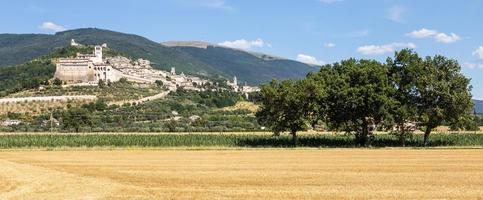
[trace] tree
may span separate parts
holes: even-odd
[[[98,87],[102,89],[106,87],[106,83],[103,79],[99,79],[98,83]]]
[[[261,105],[259,110],[256,114],[259,123],[269,127],[277,135],[285,131],[289,131],[292,136],[294,146],[297,146],[297,132],[305,129],[308,121],[308,107],[309,101],[306,101],[307,97],[306,95],[307,87],[304,87],[304,83],[300,81],[294,81],[288,80],[283,82],[273,81],[267,85],[262,86],[260,94],[260,101]]]
[[[82,108],[86,109],[90,112],[99,111],[103,111],[108,109],[108,106],[105,100],[99,99],[94,102],[91,102],[87,104],[82,105]]]
[[[450,130],[453,131],[458,131],[462,130],[471,131],[478,131],[479,129],[479,117],[476,115],[468,115],[464,117],[463,117],[459,120],[456,122],[449,124]]]
[[[457,61],[438,55],[433,57],[427,57],[417,69],[416,88],[416,103],[418,110],[418,114],[425,127],[424,136],[424,146],[429,145],[429,138],[431,131],[445,121],[449,123],[455,123],[466,118],[471,114],[473,106],[471,99],[471,93],[470,80],[461,73],[461,68]]]
[[[315,126],[321,122],[327,122],[327,115],[328,105],[326,101],[327,95],[326,88],[327,84],[327,80],[331,78],[327,76],[331,73],[324,72],[329,68],[327,67],[321,68],[320,73],[309,73],[305,79],[300,82],[304,85],[303,86],[305,94],[305,107],[307,114],[311,127],[315,129]]]
[[[163,82],[160,80],[156,80],[155,83],[157,87],[162,87],[163,86]]]
[[[53,85],[60,86],[61,86],[63,82],[58,78],[55,78],[53,81]]]
[[[408,49],[404,49],[395,53],[394,60],[391,58],[387,58],[387,64],[390,69],[389,79],[392,86],[396,90],[393,94],[394,101],[394,107],[390,110],[396,125],[397,131],[396,131],[399,137],[401,145],[405,146],[405,141],[407,136],[410,132],[408,123],[417,121],[417,107],[415,103],[415,83],[418,76],[417,69],[422,64],[422,60],[418,55],[418,54]]]
[[[355,133],[356,139],[359,145],[364,146],[368,145],[370,132],[385,120],[391,117],[389,110],[393,107],[394,102],[392,98],[393,88],[389,83],[388,74],[389,71],[387,66],[373,60],[360,60],[350,59],[335,64],[326,66],[320,71],[322,77],[326,77],[327,85],[327,95],[325,100],[327,104],[327,120],[335,129],[342,129],[349,133]]]
[[[66,129],[74,128],[75,132],[79,132],[80,128],[84,126],[91,126],[92,124],[92,120],[88,110],[83,108],[76,107],[72,107],[63,113],[62,120],[63,128]]]
[[[121,78],[120,78],[118,82],[122,84],[128,84],[129,82],[127,78],[123,77]]]
[[[174,119],[172,119],[167,122],[169,123],[166,123],[167,129],[168,127],[169,132],[175,132],[176,130],[177,125],[178,127],[178,122]]]

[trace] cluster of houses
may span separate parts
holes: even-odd
[[[94,46],[94,51],[90,54],[85,54],[77,53],[75,57],[67,58],[59,58],[54,60],[56,67],[54,78],[63,81],[65,87],[78,85],[83,86],[89,85],[96,86],[100,81],[109,82],[116,82],[123,79],[133,82],[144,84],[154,84],[160,81],[169,91],[176,91],[179,87],[187,90],[204,91],[208,85],[214,85],[211,81],[194,76],[182,73],[178,74],[173,66],[169,72],[152,68],[150,60],[141,59],[133,60],[122,56],[118,56],[103,58],[103,49],[108,48],[106,43]],[[232,81],[227,81],[227,84],[232,91],[242,93],[248,97],[249,93],[259,91],[259,88],[246,85],[239,86],[236,75]],[[23,121],[8,119],[0,122],[0,126],[11,126],[20,125]],[[84,46],[72,39],[70,45],[74,47]]]
[[[196,76],[186,75],[183,73],[177,74],[175,68],[171,68],[170,72],[161,70],[153,69],[149,60],[142,59],[138,59],[134,61],[128,58],[121,56],[103,58],[103,48],[108,48],[106,43],[101,45],[95,45],[93,54],[82,54],[78,53],[75,58],[60,58],[55,61],[56,65],[56,71],[54,77],[59,79],[68,84],[74,85],[79,84],[79,85],[86,84],[95,85],[101,80],[107,82],[114,82],[119,81],[122,77],[132,82],[152,84],[159,80],[170,90],[175,90],[178,88],[182,88],[186,90],[194,90],[201,91],[205,89],[204,85],[213,84],[209,81]],[[246,85],[239,87],[236,76],[233,81],[226,81],[233,91],[247,94],[253,92],[259,91],[259,88]],[[81,44],[77,43],[72,38],[70,46],[81,46]]]

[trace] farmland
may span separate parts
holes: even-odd
[[[238,132],[233,133],[147,133],[143,134],[135,133],[86,133],[80,134],[56,133],[52,134],[46,133],[6,133],[0,134],[0,149],[37,148],[81,148],[104,147],[127,148],[131,147],[140,148],[210,148],[288,148],[293,147],[292,138],[287,134],[277,137],[267,132],[249,133]],[[316,148],[323,148],[327,147],[334,148],[350,148],[359,147],[352,135],[324,133],[320,134],[314,133],[304,133],[299,136],[297,147]],[[436,147],[483,147],[483,134],[465,133],[454,134],[438,133],[431,136],[429,146]],[[399,147],[401,144],[398,137],[394,135],[381,133],[374,136],[371,143],[371,147]],[[415,134],[410,137],[406,138],[405,145],[408,147],[421,147],[423,138],[421,134]]]
[[[483,151],[479,149],[442,149],[422,150],[400,149],[335,149],[313,150],[308,149],[286,150],[266,149],[260,150],[247,149],[243,150],[220,150],[198,151],[176,150],[108,150],[68,151],[0,151],[0,198],[24,199],[34,196],[40,199],[126,199],[138,198],[159,199],[301,199],[348,198],[365,199],[369,198],[384,199],[429,199],[476,199],[483,196]]]

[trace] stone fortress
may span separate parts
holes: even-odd
[[[208,84],[213,84],[209,81],[195,76],[187,75],[183,73],[177,75],[175,68],[171,68],[171,72],[153,69],[149,60],[141,59],[141,58],[134,61],[128,58],[120,56],[103,58],[103,48],[108,48],[106,43],[101,45],[96,45],[92,54],[83,54],[77,53],[76,57],[72,58],[60,58],[54,61],[56,65],[56,70],[54,78],[57,78],[70,85],[97,85],[100,80],[107,82],[118,82],[122,77],[129,81],[138,83],[151,84],[160,81],[170,90],[175,90],[181,88],[188,90],[195,90],[199,91],[204,90],[204,86]],[[258,91],[259,87],[243,86],[239,86],[235,76],[233,82],[227,80],[227,84],[233,91],[247,94],[253,92]],[[81,44],[77,43],[72,38],[70,46],[80,46]]]

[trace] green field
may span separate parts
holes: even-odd
[[[46,148],[69,147],[157,147],[161,148],[180,147],[187,147],[202,148],[206,147],[239,148],[249,147],[252,148],[280,148],[293,147],[292,138],[286,135],[278,137],[274,137],[268,134],[252,133],[237,134],[195,133],[193,134],[64,134],[22,134],[4,135],[0,136],[0,149],[23,148]],[[322,148],[327,147],[331,148],[340,147],[345,148],[358,147],[352,135],[316,134],[303,134],[299,136],[297,147]],[[483,134],[445,134],[440,133],[431,135],[430,147],[449,147],[454,146],[477,147],[483,147]],[[396,136],[387,134],[380,134],[373,137],[371,144],[372,147],[397,147],[401,146],[399,139]],[[422,143],[422,135],[417,134],[406,139],[405,144],[408,147],[420,147]]]

